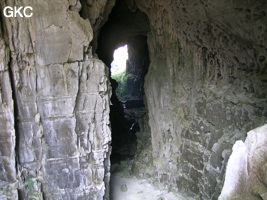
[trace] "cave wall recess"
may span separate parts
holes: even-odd
[[[142,177],[153,177],[154,183],[165,188],[185,193],[196,199],[217,199],[222,189],[226,165],[233,146],[236,140],[245,140],[247,131],[267,123],[266,111],[267,107],[266,94],[266,84],[267,64],[264,58],[266,54],[266,24],[267,18],[266,14],[267,6],[265,1],[249,1],[245,2],[229,1],[208,1],[204,2],[182,1],[142,1],[137,0],[136,3],[138,8],[147,14],[151,27],[151,31],[148,35],[148,43],[151,63],[145,81],[145,91],[148,109],[149,125],[151,129],[151,147],[146,147],[147,152],[151,152],[150,156],[141,151],[140,155],[147,155],[150,161],[142,157],[136,160],[135,171]]]

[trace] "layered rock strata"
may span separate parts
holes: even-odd
[[[2,18],[2,30],[6,36],[1,38],[1,136],[1,158],[0,195],[1,199],[109,199],[109,163],[111,134],[109,124],[110,87],[108,79],[109,72],[103,62],[92,57],[90,43],[93,38],[93,30],[89,20],[85,20],[79,16],[79,2],[75,1],[22,1],[19,6],[32,6],[34,14],[32,18]],[[9,1],[1,1],[1,9],[8,5],[15,6]]]
[[[266,58],[267,48],[267,5],[265,0],[250,0],[246,1],[230,0],[221,1],[151,0],[117,0],[112,14],[107,22],[107,17],[115,1],[43,0],[25,0],[17,2],[16,6],[33,6],[34,16],[30,18],[5,18],[1,15],[0,56],[0,119],[0,154],[0,198],[8,199],[108,199],[110,140],[109,118],[110,90],[108,79],[108,70],[103,63],[94,56],[97,40],[99,48],[97,52],[106,65],[110,65],[114,49],[131,38],[142,36],[148,38],[150,65],[145,81],[146,104],[149,114],[140,120],[141,132],[137,134],[138,146],[136,159],[132,167],[135,173],[151,179],[156,184],[170,190],[186,193],[196,199],[217,199],[222,189],[226,165],[234,143],[238,140],[245,140],[248,131],[267,123],[267,62]],[[252,188],[250,199],[266,198],[259,183],[259,188]],[[1,11],[6,5],[15,6],[14,2],[3,0],[0,3]],[[98,37],[99,29],[106,20],[106,24]],[[261,169],[263,177],[267,174]]]
[[[168,189],[187,193],[196,199],[217,199],[222,188],[226,166],[232,147],[236,140],[244,140],[248,131],[267,123],[267,103],[266,99],[267,89],[267,67],[266,52],[267,46],[266,39],[267,6],[265,1],[186,1],[182,0],[176,1],[150,0],[146,1],[136,0],[137,7],[146,13],[150,21],[151,31],[148,36],[148,43],[151,63],[145,81],[145,91],[149,115],[149,123],[151,130],[152,153],[151,160],[153,164],[149,171],[146,164],[142,168],[138,162],[140,171],[146,173],[146,177],[154,177],[154,181]]]

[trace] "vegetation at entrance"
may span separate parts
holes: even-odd
[[[128,58],[128,48],[126,44],[125,46],[121,47],[114,51],[114,56],[113,54],[114,59],[112,63],[111,64],[111,75],[112,79],[116,80],[118,84],[118,88],[116,90],[116,94],[118,98],[121,102],[131,99],[132,99],[131,94],[130,96],[127,92],[127,87],[128,79],[129,79],[131,75],[126,72],[126,62]]]
[[[118,84],[118,86],[116,90],[116,94],[119,100],[122,102],[126,101],[130,99],[131,99],[135,98],[127,92],[127,85],[128,81],[131,76],[131,74],[126,73],[126,70],[122,71],[121,71],[116,74],[112,75],[112,77]]]

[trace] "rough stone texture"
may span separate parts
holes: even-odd
[[[242,141],[238,141],[234,144],[233,151],[230,157],[227,165],[226,174],[224,185],[219,200],[244,199],[256,200],[259,199],[266,199],[267,195],[267,190],[266,186],[267,182],[267,176],[266,172],[267,162],[267,151],[266,147],[267,143],[267,125],[262,126],[249,132],[247,137],[244,143]]]
[[[227,0],[223,1],[215,0],[200,1],[190,0],[145,0],[117,0],[117,6],[99,37],[99,55],[108,66],[112,60],[113,50],[132,36],[145,36],[151,30],[148,36],[149,55],[151,62],[145,81],[145,88],[148,110],[148,118],[144,118],[138,138],[138,155],[133,169],[142,176],[149,177],[157,184],[162,185],[169,190],[182,191],[196,199],[217,199],[222,188],[226,165],[234,142],[245,139],[247,131],[267,123],[267,62],[266,58],[267,40],[266,24],[267,20],[267,6],[265,0]],[[23,18],[7,19],[1,16],[0,61],[1,106],[0,157],[0,198],[8,199],[108,199],[110,139],[109,118],[109,87],[106,68],[102,62],[92,57],[91,43],[93,38],[97,41],[98,30],[113,5],[114,1],[103,1],[49,0],[24,0],[16,2],[16,6],[31,5],[34,9],[34,17],[30,19]],[[261,188],[252,188],[252,193],[266,197]],[[10,0],[0,0],[1,11],[5,5],[15,5]],[[265,165],[261,169],[263,178],[266,174]],[[145,141],[140,143],[142,136]],[[146,125],[148,120],[150,128]]]
[[[3,18],[3,29],[5,33],[5,40],[11,51],[5,47],[4,39],[1,39],[0,69],[1,79],[1,112],[0,153],[0,167],[1,172],[0,179],[0,199],[109,199],[109,187],[110,147],[111,135],[109,125],[110,86],[108,79],[109,73],[103,62],[92,57],[91,47],[89,45],[93,38],[93,32],[90,22],[81,18],[77,10],[73,9],[78,1],[63,1],[37,0],[39,1],[24,1],[15,5],[31,5],[34,10],[34,16],[30,18]],[[1,9],[7,5],[11,5],[9,1],[0,1]],[[13,106],[13,100],[15,104],[15,110]]]
[[[141,176],[151,178],[155,184],[162,185],[167,189],[184,192],[196,199],[217,199],[222,188],[226,164],[235,140],[245,139],[246,132],[267,122],[267,111],[266,90],[267,65],[265,56],[267,44],[266,35],[266,4],[264,0],[254,1],[187,1],[183,0],[175,1],[148,0],[124,1],[118,0],[107,24],[103,27],[99,39],[98,54],[108,66],[112,59],[113,50],[119,45],[128,41],[131,36],[146,35],[149,29],[141,28],[134,22],[147,26],[146,16],[140,10],[146,13],[150,23],[151,31],[148,35],[149,54],[151,62],[145,81],[145,91],[149,115],[148,119],[151,130],[151,140],[144,139],[146,145],[139,145],[143,135],[147,136],[147,130],[138,134],[138,146],[136,159],[132,169]],[[127,14],[119,9],[129,10]],[[130,18],[130,22],[126,23]]]
[[[152,179],[151,174],[155,169],[154,165],[153,167],[153,162],[151,162],[153,159],[152,154],[151,135],[151,131],[150,127],[148,123],[148,117],[147,113],[141,117],[140,118],[138,122],[139,122],[140,127],[140,131],[136,133],[137,137],[137,150],[133,165],[132,166],[132,172],[141,178],[143,178]]]
[[[110,13],[115,4],[116,0],[81,0],[79,1],[75,0],[77,1],[76,6],[73,7],[75,8],[69,8],[75,10],[78,6],[78,11],[80,11],[80,15],[85,19],[89,19],[91,23],[92,27],[94,31],[94,37],[92,43],[93,48],[93,52],[96,52],[94,51],[97,47],[97,41],[100,30],[100,29],[108,19]]]
[[[15,188],[16,180],[16,174],[17,176],[15,165],[15,142],[16,144],[14,121],[14,108],[12,94],[11,83],[10,79],[8,66],[9,58],[9,50],[4,41],[3,34],[0,30],[0,199],[6,198],[6,196],[10,199],[16,199],[18,194],[17,191],[12,189],[10,190],[2,189],[10,186]]]
[[[233,145],[236,140],[245,139],[247,131],[266,123],[267,119],[266,113],[267,107],[266,95],[267,91],[266,79],[267,75],[266,46],[266,33],[267,10],[265,1],[188,1],[181,0],[177,1],[149,0],[145,1],[137,0],[137,6],[148,15],[151,26],[151,33],[147,36],[151,62],[145,81],[145,90],[149,114],[149,123],[151,130],[153,167],[151,167],[151,177],[162,184],[168,189],[185,192],[196,199],[217,199],[221,190],[227,161]]]
[[[147,38],[143,36],[135,36],[137,37],[133,37],[129,38],[128,43],[128,59],[126,65],[126,75],[128,75],[128,78],[126,84],[126,89],[125,93],[132,97],[134,98],[132,99],[143,99],[144,93],[144,79],[146,74],[148,70],[149,62],[149,56],[147,44]]]

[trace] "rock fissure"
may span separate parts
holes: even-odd
[[[17,171],[19,156],[17,152],[18,152],[19,145],[18,147],[19,135],[19,131],[18,123],[19,119],[18,114],[18,105],[16,97],[16,90],[14,78],[13,74],[14,74],[12,70],[11,63],[11,59],[12,61],[11,55],[8,62],[8,72],[10,84],[10,88],[12,96],[13,110],[13,111],[14,127],[15,140],[14,149],[16,153],[15,154],[16,161],[15,168]],[[6,103],[4,102],[3,102],[4,104]],[[17,172],[18,174],[18,171]]]

